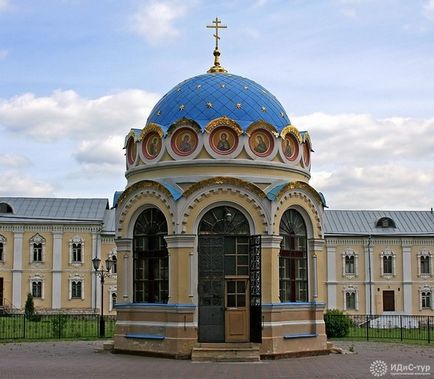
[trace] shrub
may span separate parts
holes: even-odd
[[[341,311],[336,309],[330,309],[325,313],[324,318],[326,329],[326,333],[328,338],[341,338],[346,336],[352,323],[350,318]]]
[[[33,297],[31,293],[28,293],[25,305],[25,316],[28,320],[29,319],[33,318],[35,314]]]

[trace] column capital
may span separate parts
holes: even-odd
[[[167,248],[169,249],[176,248],[193,248],[195,243],[196,238],[196,234],[176,234],[174,235],[169,235],[164,237],[167,244]]]
[[[323,248],[325,244],[325,240],[323,239],[309,239],[308,241],[310,245],[310,247],[313,252],[317,252],[322,251]]]
[[[261,235],[261,247],[264,248],[280,249],[281,243],[281,242],[283,238],[282,236],[274,235]]]
[[[122,252],[125,253],[132,252],[132,239],[130,238],[115,238],[114,242],[115,242],[117,250],[118,253]]]

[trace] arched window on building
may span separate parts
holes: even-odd
[[[117,274],[117,257],[114,255],[112,255],[111,258],[112,262],[111,273],[113,274]]]
[[[431,276],[433,272],[432,261],[432,255],[430,251],[428,250],[422,250],[417,254],[418,260],[418,275],[420,276],[427,277]]]
[[[386,249],[380,254],[380,258],[381,276],[384,277],[389,278],[396,275],[395,274],[396,270],[395,269],[395,262],[396,264],[395,257],[396,259],[395,254],[392,250],[388,249]]]
[[[345,277],[356,277],[358,274],[358,255],[351,249],[346,249],[342,255],[342,275]]]
[[[134,253],[133,284],[134,302],[157,303],[167,303],[168,299],[168,252],[164,238],[167,234],[167,223],[164,215],[159,209],[153,208],[148,208],[141,213],[136,222],[133,235],[134,244],[133,249]]]
[[[281,302],[304,302],[308,301],[307,245],[307,235],[305,223],[300,213],[293,209],[288,209],[283,215],[280,224],[280,234],[283,238],[281,245],[279,260],[279,270],[280,298]]]
[[[69,263],[74,264],[82,264],[84,261],[84,239],[79,236],[74,236],[69,242],[69,252],[70,254],[69,259]]]
[[[6,242],[6,238],[4,236],[0,235],[0,262],[4,262],[5,260]]]
[[[434,309],[432,294],[433,290],[428,285],[424,285],[419,291],[420,295],[420,310],[429,309]]]
[[[351,286],[344,289],[344,310],[358,310],[358,293],[357,288]]]
[[[40,263],[44,261],[45,255],[45,238],[38,234],[35,234],[30,240],[30,263]]]

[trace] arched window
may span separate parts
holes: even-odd
[[[134,302],[159,303],[167,303],[168,299],[168,254],[166,244],[164,238],[167,234],[167,223],[164,214],[159,210],[155,208],[149,208],[141,213],[136,222],[134,229],[134,272],[133,276],[134,298]]]
[[[396,228],[396,224],[395,224],[394,220],[389,217],[382,217],[376,221],[376,228]]]
[[[308,300],[308,285],[307,262],[307,235],[305,222],[299,212],[290,208],[283,215],[280,224],[280,234],[283,238],[281,246],[279,261],[280,291],[280,298],[281,302],[304,302]]]
[[[201,235],[210,234],[218,234],[227,235],[231,234],[240,235],[250,235],[249,225],[244,214],[235,208],[227,206],[221,206],[212,209],[205,214],[202,219],[199,226],[199,232]]]
[[[112,263],[111,272],[112,274],[116,274],[117,272],[117,258],[116,256],[112,256],[111,259],[112,259]]]

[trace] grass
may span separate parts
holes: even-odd
[[[22,315],[13,315],[0,317],[0,340],[15,340],[70,339],[85,339],[98,338],[99,332],[99,317],[95,315],[73,315],[59,314],[57,315],[41,315],[40,319],[32,320],[27,319]],[[109,337],[113,336],[115,319],[110,318],[106,320],[105,326],[106,336]]]

